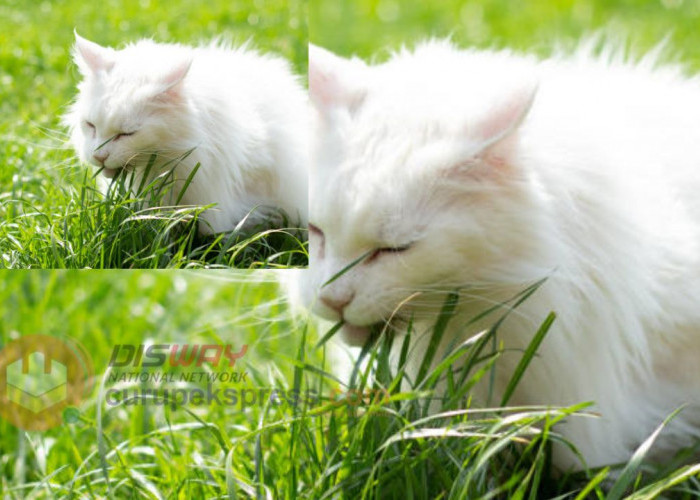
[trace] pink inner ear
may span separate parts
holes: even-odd
[[[332,108],[344,106],[350,108],[357,106],[363,96],[362,83],[357,73],[361,71],[362,64],[357,61],[343,59],[322,48],[310,44],[309,49],[309,80],[310,98],[313,104],[321,111],[327,111]]]
[[[319,107],[327,107],[333,100],[333,95],[338,91],[333,87],[337,87],[331,76],[320,71],[310,64],[309,67],[309,89],[312,102]]]
[[[178,99],[181,95],[182,83],[189,71],[193,60],[187,60],[179,63],[173,67],[159,79],[161,87],[156,92],[155,99],[168,101]]]
[[[468,158],[454,164],[443,172],[445,176],[454,180],[465,179],[493,179],[500,175],[511,174],[509,167],[513,142],[508,140],[518,128],[526,117],[533,103],[537,90],[537,84],[533,79],[531,83],[523,86],[508,96],[489,111],[485,117],[463,133],[467,134],[471,141],[477,140],[477,151],[471,150]]]
[[[331,53],[313,45],[309,45],[309,66],[308,71],[310,98],[314,104],[320,108],[326,107],[332,104],[340,91],[336,76],[333,73],[334,57]]]
[[[534,83],[529,83],[511,94],[508,98],[491,110],[486,118],[481,121],[475,128],[475,132],[478,138],[484,142],[484,147],[486,148],[502,140],[514,132],[526,117],[531,107],[535,97],[538,86]]]
[[[114,63],[112,56],[112,51],[97,44],[81,37],[76,33],[75,53],[78,64],[84,69],[88,69],[94,73],[101,71],[108,71],[113,67]]]
[[[161,82],[165,87],[164,91],[168,91],[172,89],[182,82],[189,71],[193,60],[187,60],[179,63],[170,70],[164,76],[161,80]]]

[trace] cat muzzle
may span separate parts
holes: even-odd
[[[369,338],[371,333],[371,327],[364,327],[353,325],[348,323],[344,323],[340,330],[340,337],[342,341],[351,346],[360,347],[364,345]]]
[[[101,172],[103,176],[110,179],[114,178],[122,169],[123,171],[123,167],[111,168],[104,167]]]

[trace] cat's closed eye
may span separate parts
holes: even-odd
[[[375,260],[385,254],[396,254],[404,252],[408,250],[413,246],[413,242],[402,245],[382,247],[377,248],[368,253],[366,258],[365,263],[369,263]],[[325,236],[323,231],[317,226],[315,224],[309,223],[308,227],[310,235],[313,235],[321,239],[320,244],[320,251],[323,252],[325,241]]]
[[[309,223],[308,226],[309,231],[312,233],[314,233],[322,237],[324,236],[324,234],[322,230],[317,226],[311,223]]]
[[[312,235],[321,238],[320,245],[320,251],[322,255],[323,253],[325,240],[325,236],[322,230],[317,226],[309,222],[308,227],[309,235],[312,236]]]
[[[125,132],[121,132],[117,134],[114,136],[114,140],[119,140],[120,138],[132,136],[137,132],[135,131],[127,133]]]
[[[91,132],[93,136],[96,134],[96,129],[95,125],[91,122],[89,121],[85,121],[84,124]]]
[[[374,250],[368,255],[366,262],[371,262],[375,260],[379,257],[385,254],[395,254],[404,252],[408,250],[413,246],[412,242],[407,244],[398,246],[386,247],[381,247]]]

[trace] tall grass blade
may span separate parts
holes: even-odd
[[[656,429],[637,449],[629,461],[625,466],[608,493],[607,500],[618,500],[622,498],[626,491],[634,482],[645,458],[659,435],[672,419],[673,420],[683,408],[678,408],[667,417],[664,420]]]
[[[531,361],[536,354],[538,349],[555,320],[556,316],[554,312],[550,312],[533,337],[525,351],[507,385],[501,400],[500,406],[506,406]]]

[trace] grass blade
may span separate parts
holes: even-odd
[[[655,430],[638,448],[623,469],[618,478],[608,493],[607,500],[620,500],[623,496],[628,488],[632,485],[635,480],[645,458],[658,436],[670,421],[675,418],[682,408],[678,408],[661,423]]]
[[[527,367],[536,354],[538,349],[555,320],[556,316],[554,312],[550,312],[530,342],[510,379],[502,397],[500,405],[506,406],[521,379],[524,374]]]

